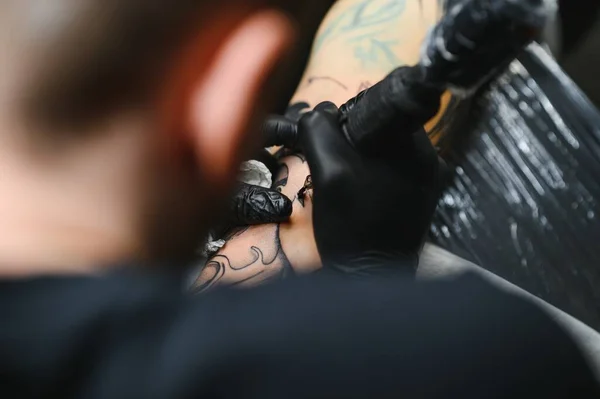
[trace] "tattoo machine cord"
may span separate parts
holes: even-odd
[[[471,96],[484,83],[507,67],[529,43],[539,36],[546,22],[548,11],[547,0],[468,0],[459,3],[450,8],[445,16],[431,31],[422,48],[421,60],[415,66],[398,68],[376,85],[360,93],[341,107],[341,123],[347,139],[359,150],[370,152],[381,146],[385,146],[388,137],[380,137],[381,133],[396,132],[400,133],[417,131],[439,111],[441,94],[447,90],[460,97]],[[403,131],[393,130],[394,126],[400,126]]]

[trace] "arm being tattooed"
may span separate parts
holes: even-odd
[[[323,101],[331,101],[340,105],[359,92],[379,81],[395,67],[416,62],[418,58],[421,43],[427,32],[441,14],[438,0],[338,0],[320,28],[306,72],[289,109],[293,113],[298,113]],[[314,237],[312,222],[312,204],[309,198],[302,204],[296,196],[310,172],[304,158],[298,154],[285,157],[279,174],[275,178],[274,187],[293,200],[293,212],[289,222],[276,225],[253,226],[233,234],[225,246],[209,261],[196,284],[204,289],[220,284],[229,285],[252,286],[265,281],[282,278],[291,273],[306,273],[319,269],[321,264]]]
[[[440,0],[339,0],[324,20],[316,37],[310,60],[299,88],[294,97],[294,101],[305,101],[313,106],[326,100],[340,105],[370,85],[379,81],[396,67],[413,64],[418,60],[421,44],[429,29],[441,16]],[[329,77],[326,82],[319,77]]]
[[[241,249],[234,251],[222,250],[207,262],[199,278],[197,289],[201,291],[207,290],[218,284],[232,286],[251,286],[275,279],[279,279],[293,273],[290,263],[282,249],[279,237],[280,225],[272,225],[258,226],[249,234],[250,228],[241,229],[227,238],[227,246]],[[248,248],[245,252],[242,248]]]
[[[274,179],[273,187],[293,200],[293,212],[289,222],[281,224],[258,225],[236,230],[227,237],[225,246],[213,257],[208,261],[196,283],[197,290],[203,291],[219,285],[249,287],[269,281],[281,279],[291,274],[308,273],[320,267],[320,261],[312,229],[312,204],[306,200],[303,206],[294,196],[302,186],[309,172],[305,158],[300,154],[293,154],[283,158],[279,172]]]

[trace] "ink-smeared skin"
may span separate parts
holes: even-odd
[[[379,66],[388,62],[391,66],[398,66],[402,63],[397,57],[393,49],[398,44],[398,40],[385,37],[386,30],[392,26],[404,12],[406,8],[406,0],[363,0],[347,8],[331,21],[316,39],[314,53],[318,52],[325,43],[335,39],[341,38],[353,47],[355,58],[363,63],[363,67],[372,65]]]

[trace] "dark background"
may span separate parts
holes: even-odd
[[[559,0],[562,27],[562,48],[563,53],[559,58],[564,69],[575,81],[596,105],[600,108],[600,1],[594,0]]]
[[[572,315],[600,332],[600,115],[594,107],[600,108],[600,2],[595,0],[563,0],[559,16],[544,37],[560,64],[592,102],[588,100],[562,76],[553,60],[541,48],[533,46],[519,57],[519,63],[489,87],[485,95],[475,97],[471,103],[458,103],[452,114],[457,121],[448,124],[445,158],[457,173],[441,200],[433,222],[430,238],[432,242],[487,269]]]

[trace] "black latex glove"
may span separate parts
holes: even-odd
[[[238,226],[271,223],[278,223],[288,220],[292,212],[292,202],[284,195],[275,190],[270,189],[239,182],[239,186],[231,200],[230,216],[229,221],[232,226]]]
[[[243,183],[239,183],[231,199],[226,229],[230,227],[268,223],[278,223],[288,220],[292,212],[292,202],[284,195],[277,191]],[[309,108],[308,103],[300,102],[289,106],[284,115],[272,115],[265,122],[263,129],[263,145],[267,147],[286,144],[290,147],[294,147],[297,135],[297,125],[303,110]],[[267,167],[275,177],[279,166],[277,161],[268,151],[262,150],[254,158],[267,166]]]
[[[304,102],[299,102],[289,106],[283,116],[277,115],[270,115],[265,121],[263,128],[265,134],[266,146],[283,146],[292,149],[296,149],[297,145],[298,129],[298,122],[303,115],[303,111],[309,108],[309,104]]]
[[[240,182],[231,198],[227,221],[228,226],[232,227],[268,223],[278,223],[288,220],[292,212],[292,201],[280,192],[269,188],[265,188]],[[268,152],[263,150],[254,158],[266,165],[274,176],[278,167],[277,161]]]
[[[440,164],[437,155],[424,130],[403,134],[400,129],[383,135],[389,138],[385,144],[380,146],[378,152],[367,155],[357,151],[346,139],[340,127],[340,111],[331,103],[322,103],[312,111],[304,115],[298,124],[298,142],[310,166],[313,185],[314,232],[318,249],[325,266],[346,273],[363,275],[402,269],[412,271],[416,269],[420,251],[436,205],[439,192]]]

